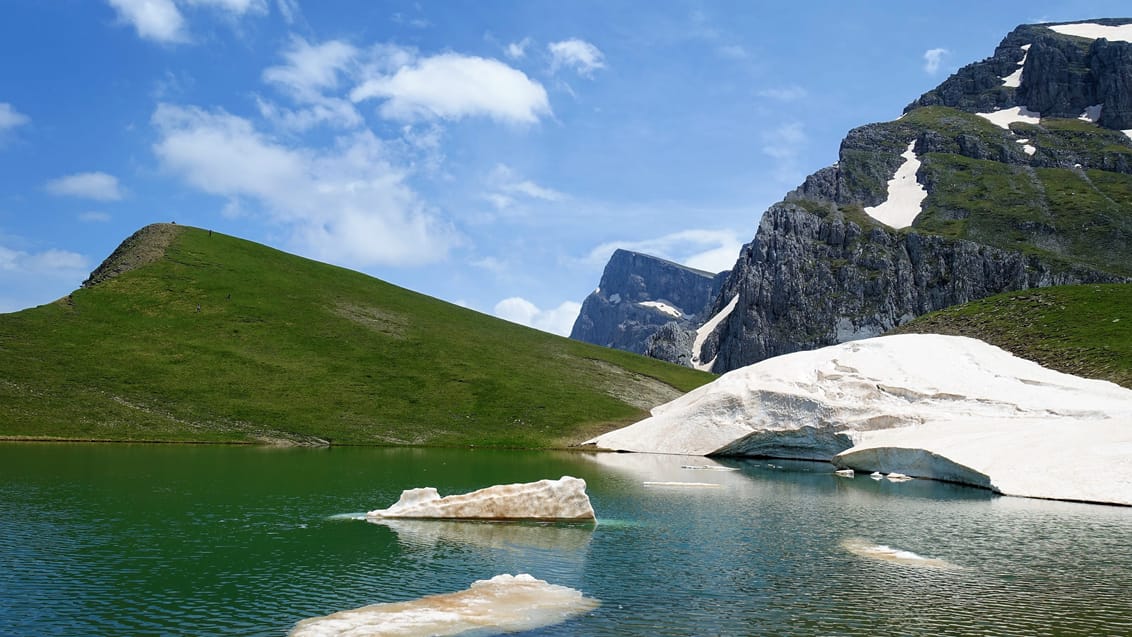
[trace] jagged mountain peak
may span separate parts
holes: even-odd
[[[743,247],[735,267],[722,281],[709,311],[691,324],[649,335],[649,352],[682,350],[692,330],[716,318],[695,338],[695,351],[680,361],[715,361],[713,371],[724,372],[780,354],[881,334],[928,312],[1011,290],[1066,284],[1132,280],[1132,69],[1132,18],[1020,26],[1007,35],[991,57],[964,67],[911,104],[898,120],[855,127],[843,140],[836,163],[817,172],[764,214],[753,240]],[[642,352],[640,340],[617,346]]]

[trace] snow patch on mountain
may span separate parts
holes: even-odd
[[[910,226],[922,210],[922,204],[927,195],[926,189],[917,181],[916,174],[922,164],[914,152],[915,140],[908,145],[907,150],[900,156],[906,160],[898,169],[892,179],[887,182],[888,194],[886,201],[877,206],[865,207],[864,211],[873,218],[893,228],[897,229]]]

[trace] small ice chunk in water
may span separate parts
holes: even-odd
[[[530,630],[559,623],[594,609],[601,605],[598,600],[586,597],[578,590],[545,582],[528,574],[504,575],[477,581],[464,591],[425,597],[417,600],[372,605],[299,621],[288,637],[327,637],[349,635],[373,637],[388,636],[411,637],[459,635],[473,630],[476,635],[493,635]]]

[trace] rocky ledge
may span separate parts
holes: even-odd
[[[1132,391],[1108,382],[1086,379],[1050,370],[975,339],[929,334],[908,334],[867,339],[773,358],[732,372],[676,400],[654,409],[650,418],[593,439],[587,444],[611,450],[696,455],[758,456],[832,461],[840,467],[951,481],[984,487],[1006,495],[1132,505]]]

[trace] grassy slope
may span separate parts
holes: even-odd
[[[710,375],[630,354],[549,335],[404,290],[358,273],[304,259],[232,237],[183,227],[163,259],[48,305],[0,317],[0,432],[2,436],[118,440],[232,441],[317,438],[347,444],[483,445],[537,447],[565,445],[645,415],[639,406],[656,379],[685,392],[712,379]]]
[[[967,240],[1044,257],[1050,263],[1081,263],[1121,275],[1132,275],[1126,250],[1132,235],[1132,175],[1096,167],[1132,164],[1132,145],[1123,133],[1078,120],[1043,119],[1040,125],[1013,124],[1014,135],[978,116],[945,107],[924,107],[911,111],[899,120],[882,125],[890,134],[877,139],[889,145],[873,150],[842,153],[841,166],[847,180],[863,191],[883,191],[892,170],[878,168],[878,162],[902,152],[905,142],[930,130],[937,151],[923,154],[919,179],[928,186],[929,194],[911,230]],[[1067,166],[1078,160],[1094,168],[1077,170],[1031,166],[1016,140],[1022,136],[1031,140],[1042,158],[1053,158]],[[1013,156],[1012,162],[972,158],[958,153],[961,143],[981,147],[992,157]]]
[[[895,333],[941,333],[975,337],[1053,369],[1086,377],[1105,379],[1132,388],[1132,284],[1114,285],[1080,285],[1027,290],[999,295],[925,315],[897,329]]]

